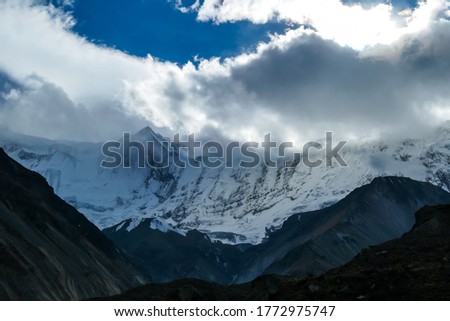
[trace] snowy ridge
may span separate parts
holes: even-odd
[[[150,227],[164,231],[171,230],[182,232],[194,229],[207,233],[212,240],[220,240],[226,243],[259,243],[264,239],[267,231],[276,229],[294,212],[315,210],[328,206],[342,199],[355,188],[368,183],[376,176],[406,176],[417,180],[430,182],[450,191],[450,129],[446,127],[440,129],[432,136],[419,140],[408,139],[399,141],[381,142],[349,143],[341,152],[349,167],[323,166],[311,169],[301,165],[295,168],[268,168],[263,165],[252,169],[236,168],[199,169],[193,168],[180,169],[173,166],[166,168],[126,168],[107,169],[101,168],[101,144],[87,143],[60,142],[14,134],[10,132],[0,134],[0,144],[10,156],[25,166],[43,175],[58,195],[74,206],[100,228],[110,227],[130,218],[138,222],[144,218],[155,218]],[[159,144],[163,138],[148,128],[133,136],[140,140],[152,140]]]

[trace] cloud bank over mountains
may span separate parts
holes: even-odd
[[[167,133],[179,131],[215,138],[222,137],[231,139],[260,141],[268,131],[280,139],[301,142],[322,137],[325,131],[335,131],[339,137],[350,139],[373,137],[386,134],[417,135],[450,117],[450,2],[438,0],[421,1],[416,8],[399,11],[393,5],[377,4],[368,6],[331,0],[232,0],[224,1],[210,0],[198,1],[188,7],[178,0],[177,8],[184,12],[195,12],[198,22],[229,23],[245,20],[260,24],[275,20],[286,23],[286,33],[273,35],[268,43],[260,43],[256,49],[234,57],[196,60],[182,66],[150,56],[142,59],[111,48],[94,44],[72,32],[75,21],[70,12],[34,1],[26,0],[15,1],[0,0],[0,123],[19,132],[51,138],[96,141],[112,138],[123,130],[132,131],[151,123]]]

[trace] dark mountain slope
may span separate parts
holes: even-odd
[[[233,246],[211,242],[207,236],[197,231],[190,232],[185,237],[174,232],[164,233],[150,228],[151,220],[145,220],[136,228],[128,231],[130,220],[103,231],[132,257],[140,262],[152,276],[152,281],[156,283],[173,281],[182,278],[193,278],[225,284],[248,282],[264,274],[272,274],[303,277],[311,275],[319,275],[331,269],[347,263],[363,249],[399,237],[411,229],[414,223],[414,213],[423,206],[450,203],[450,194],[438,187],[431,184],[400,177],[381,177],[375,179],[369,184],[355,190],[342,200],[334,205],[321,210],[293,215],[283,225],[280,229],[269,234],[265,242],[256,246],[243,245]]]
[[[229,284],[234,282],[239,272],[240,262],[243,252],[249,245],[235,246],[212,242],[207,235],[194,230],[189,232],[184,236],[173,231],[163,232],[149,228],[153,219],[144,219],[138,226],[130,231],[127,230],[132,221],[130,220],[102,231],[139,263],[151,278],[153,282],[160,283],[183,278],[194,278],[214,282]]]
[[[400,238],[366,249],[349,263],[339,268],[334,269],[319,277],[304,279],[267,275],[245,284],[226,287],[196,280],[181,280],[166,284],[144,286],[110,298],[110,300],[450,300],[450,205],[445,206],[425,207],[416,213],[416,223],[413,229]]]
[[[416,213],[416,224],[412,230],[399,238],[365,250],[349,263],[340,268],[332,270],[321,277],[298,282],[292,291],[278,292],[274,297],[282,297],[286,299],[293,299],[297,298],[323,300],[352,300],[356,299],[373,300],[450,300],[450,206],[424,207]]]
[[[291,275],[303,277],[310,275],[319,275],[333,268],[345,264],[358,254],[362,249],[388,241],[399,237],[411,229],[415,222],[414,213],[423,206],[450,203],[450,194],[440,188],[428,183],[415,181],[409,178],[393,177],[380,177],[375,179],[369,184],[356,189],[347,197],[333,206],[319,211],[305,213],[292,216],[285,223],[282,229],[270,236],[269,241],[256,251],[254,260],[249,260],[251,266],[245,270],[252,270],[266,266],[261,258],[267,259],[271,254],[275,260],[264,270],[264,274]],[[252,278],[241,278],[241,280],[248,281]]]
[[[138,279],[139,273],[132,267],[124,254],[78,211],[56,196],[43,177],[26,169],[11,159],[0,148],[0,300],[58,300],[81,299],[101,295],[111,295],[140,284]]]

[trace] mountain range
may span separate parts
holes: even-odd
[[[56,194],[75,207],[101,230],[131,220],[128,229],[138,226],[142,220],[152,219],[151,229],[170,230],[183,235],[194,229],[208,235],[209,239],[231,244],[247,243],[256,244],[261,243],[269,233],[281,227],[284,221],[294,214],[322,209],[340,201],[354,189],[369,183],[375,178],[381,176],[402,176],[428,182],[450,191],[450,125],[446,125],[424,139],[412,139],[358,142],[349,142],[342,150],[342,156],[347,163],[347,167],[337,166],[310,168],[304,166],[271,168],[262,164],[252,168],[198,168],[188,167],[183,169],[172,165],[167,168],[138,167],[135,160],[129,168],[104,169],[100,165],[104,157],[101,152],[102,144],[56,141],[21,135],[5,129],[0,133],[0,144],[11,157],[26,167],[41,174],[54,189]],[[133,140],[161,144],[163,137],[148,127],[131,136]]]
[[[414,212],[426,205],[450,204],[450,194],[440,188],[428,183],[400,177],[381,177],[375,179],[369,184],[356,189],[341,201],[329,207],[317,211],[297,213],[290,216],[278,230],[269,233],[265,241],[257,245],[245,244],[231,245],[211,240],[208,235],[197,231],[190,231],[184,236],[172,231],[163,232],[152,227],[155,223],[150,219],[145,219],[138,225],[131,228],[132,220],[104,230],[104,233],[145,269],[154,282],[166,282],[184,278],[194,278],[222,284],[245,283],[265,274],[289,275],[303,278],[309,276],[318,275],[348,262],[365,248],[399,237],[411,229],[415,221]]]
[[[407,300],[448,301],[450,297],[450,282],[448,276],[450,265],[450,236],[448,232],[450,227],[450,206],[423,207],[416,214],[416,223],[412,229],[401,237],[366,249],[348,263],[321,276],[304,278],[270,275],[262,276],[248,283],[237,285],[225,286],[203,281],[188,279],[179,280],[164,284],[150,284],[127,291],[119,295],[101,299],[116,300],[169,300],[173,301],[182,300],[256,300],[275,301],[279,300],[312,301],[325,300],[329,301],[340,300],[371,300],[378,301]]]
[[[441,225],[446,207],[436,207],[413,214],[423,206],[450,204],[449,183],[450,146],[448,129],[440,128],[433,137],[421,140],[405,140],[395,143],[362,143],[350,146],[343,154],[349,167],[325,166],[317,168],[269,168],[262,165],[252,168],[179,168],[173,165],[166,168],[138,167],[134,158],[130,168],[102,169],[101,144],[54,141],[21,135],[5,130],[0,137],[0,172],[0,254],[4,259],[0,264],[0,299],[27,300],[75,300],[124,294],[115,298],[139,297],[184,299],[225,298],[216,292],[221,291],[230,299],[341,298],[351,298],[361,291],[361,298],[380,298],[372,292],[347,284],[336,293],[337,281],[348,276],[345,268],[357,262],[356,272],[364,273],[360,258],[367,252],[372,260],[374,246],[399,238],[408,240],[411,249],[417,249],[416,258],[426,268],[424,246],[445,246],[446,242]],[[396,268],[407,270],[412,263],[391,266],[395,260],[409,260],[394,249],[404,247],[404,242],[393,243],[392,248],[375,252],[389,260],[380,262],[381,269],[363,266],[377,277],[387,280],[386,272]],[[146,127],[132,137],[140,141],[165,139]],[[438,224],[439,235],[433,239],[429,227]],[[432,268],[437,280],[441,275],[435,264]],[[150,282],[148,286],[125,292],[129,289]],[[411,239],[424,243],[414,248]],[[299,286],[298,291],[288,290],[294,284]],[[420,240],[430,235],[430,242]]]

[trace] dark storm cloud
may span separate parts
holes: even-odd
[[[203,90],[197,94],[208,98],[207,106],[217,106],[209,111],[212,118],[237,125],[250,126],[258,120],[258,114],[269,111],[275,113],[280,119],[267,127],[277,130],[287,126],[294,128],[296,124],[314,132],[337,129],[347,128],[352,132],[365,134],[372,129],[381,129],[392,130],[410,128],[413,134],[421,126],[426,127],[430,106],[438,105],[450,100],[450,26],[448,22],[441,22],[425,33],[412,37],[401,38],[396,48],[398,57],[394,60],[388,59],[390,47],[380,47],[377,55],[360,58],[360,53],[348,47],[342,47],[331,41],[325,40],[315,35],[303,36],[291,42],[288,48],[272,47],[263,51],[257,58],[248,63],[231,68],[231,76],[205,80],[197,79],[202,85]],[[234,115],[233,110],[238,105],[243,111]]]

